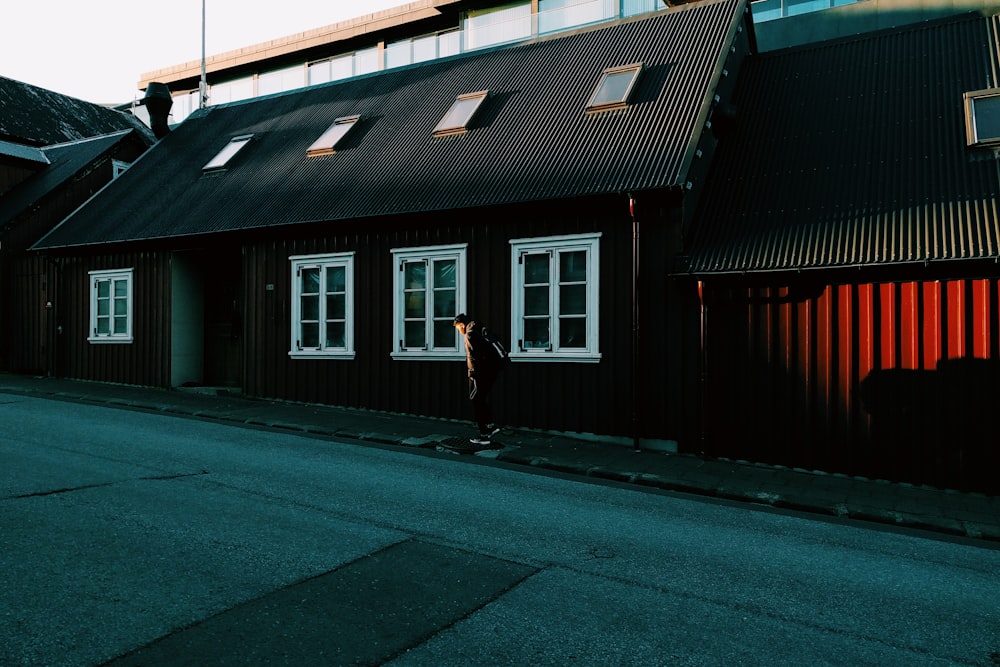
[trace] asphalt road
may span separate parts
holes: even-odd
[[[0,665],[341,665],[1000,665],[1000,550],[923,536],[642,490],[534,474],[446,455],[348,444],[175,417],[0,394]]]

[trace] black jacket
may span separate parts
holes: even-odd
[[[473,377],[479,374],[496,373],[499,369],[499,359],[494,349],[482,336],[481,331],[484,326],[474,321],[470,321],[466,328],[465,341],[467,364],[469,377]]]

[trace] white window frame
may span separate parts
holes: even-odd
[[[133,342],[133,269],[124,269],[89,271],[90,305],[90,316],[88,341],[94,344],[129,344]],[[123,300],[125,304],[126,311],[125,332],[114,332],[115,304],[115,285],[124,281],[126,294]],[[99,315],[99,303],[98,290],[101,283],[109,283],[109,306],[107,315]],[[99,319],[109,318],[108,333],[98,333],[99,325]]]
[[[517,361],[598,362],[601,358],[599,343],[599,310],[600,266],[599,247],[600,233],[511,240],[511,359]],[[587,253],[586,300],[586,339],[584,347],[560,349],[559,284],[559,257],[562,252],[582,251]],[[549,289],[549,308],[548,312],[550,345],[545,348],[524,347],[525,297],[524,257],[530,254],[548,254],[550,258]]]
[[[294,359],[327,359],[350,360],[355,358],[354,337],[354,252],[290,256],[291,270],[290,345],[289,356]],[[332,267],[345,269],[345,339],[343,347],[330,347],[323,345],[313,348],[302,347],[300,330],[301,322],[301,270],[309,268],[319,268],[325,275],[325,270]],[[320,292],[318,320],[320,341],[326,341],[326,300],[323,296],[324,292]]]
[[[428,281],[424,288],[427,293],[425,305],[426,346],[422,348],[407,348],[404,343],[406,286],[404,282],[405,264],[409,262],[424,262],[430,267],[433,261],[450,259],[456,262],[455,312],[448,314],[448,322],[450,326],[454,316],[466,310],[467,244],[392,249],[394,274],[393,285],[393,344],[392,359],[444,360],[452,361],[465,359],[465,348],[456,329],[453,347],[436,348],[433,343],[434,311],[433,271],[427,270]]]

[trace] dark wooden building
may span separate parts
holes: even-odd
[[[504,48],[487,50],[196,112],[130,169],[34,247],[48,258],[59,296],[54,302],[51,344],[59,351],[53,371],[67,377],[164,387],[191,384],[237,387],[248,395],[453,418],[468,418],[462,346],[450,322],[462,310],[487,323],[508,343],[513,362],[494,394],[495,411],[508,425],[599,434],[671,447],[696,435],[698,397],[687,389],[697,377],[697,320],[681,316],[698,308],[696,294],[679,291],[667,273],[696,205],[719,136],[732,123],[727,103],[744,59],[756,47],[745,1],[715,0]]]
[[[996,152],[1000,131],[1000,90],[997,16],[969,15],[757,56],[747,59],[733,102],[739,109],[738,129],[720,144],[688,254],[688,268],[676,274],[700,293],[703,381],[702,449],[706,454],[992,493],[1000,493],[1000,367],[1000,184]]]
[[[0,208],[0,370],[42,373],[49,364],[46,328],[48,324],[47,306],[52,300],[44,259],[36,253],[27,253],[28,248],[140,156],[154,141],[152,133],[133,116],[0,76]]]

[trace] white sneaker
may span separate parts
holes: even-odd
[[[492,443],[488,436],[478,436],[470,439],[470,443],[477,446],[490,446]]]

